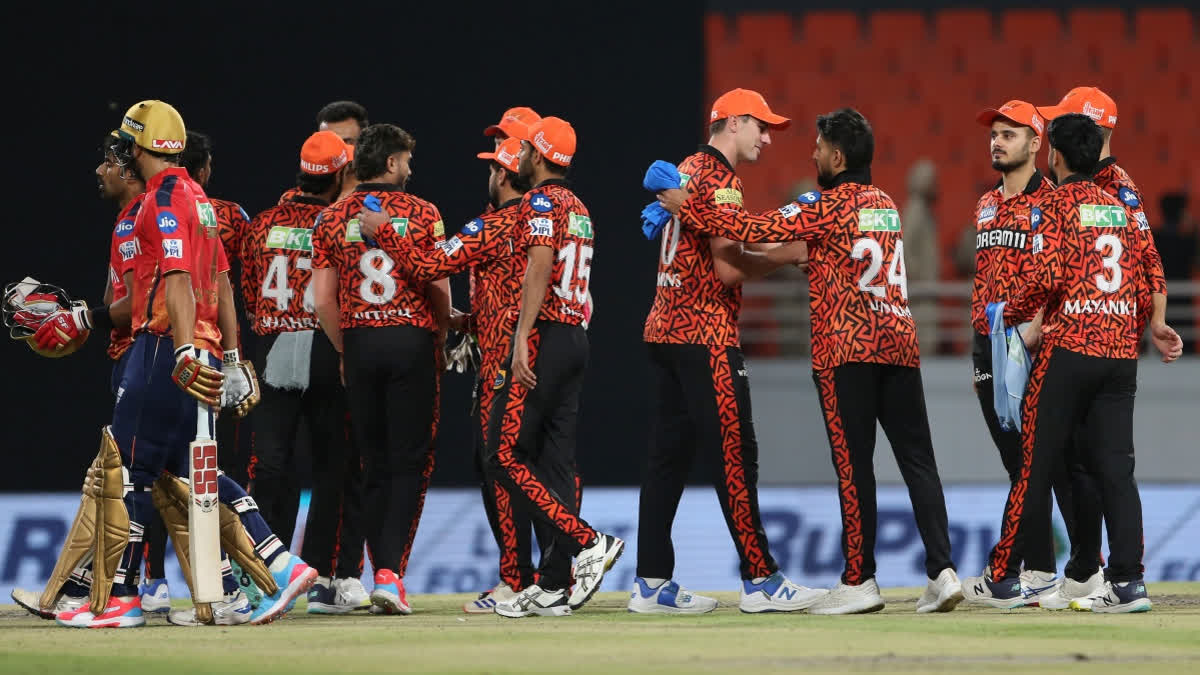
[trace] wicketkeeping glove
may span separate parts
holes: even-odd
[[[70,309],[58,310],[48,317],[38,328],[33,339],[40,350],[61,350],[78,340],[80,345],[86,339],[92,327],[88,317],[88,308],[85,302],[76,301]]]
[[[241,360],[237,349],[226,351],[223,356],[223,364],[222,371],[224,378],[224,385],[222,391],[222,407],[233,408],[238,418],[243,418],[259,403],[261,392],[252,362]]]
[[[205,364],[201,359],[201,352],[191,344],[186,344],[175,350],[176,364],[171,376],[177,386],[194,398],[213,407],[220,407],[223,375],[221,371]]]

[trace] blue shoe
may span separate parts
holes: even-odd
[[[166,579],[146,579],[139,589],[142,611],[150,613],[166,613],[170,611],[171,599]]]
[[[351,611],[351,606],[339,605],[336,601],[336,594],[331,585],[329,577],[318,577],[307,595],[307,613],[314,614],[345,614]]]
[[[1147,594],[1144,580],[1117,583],[1106,582],[1106,592],[1092,601],[1091,606],[1091,611],[1097,613],[1131,613],[1146,612],[1151,610],[1152,604]],[[1072,607],[1076,607],[1073,602]]]
[[[318,573],[298,557],[288,552],[283,552],[288,559],[283,570],[279,572],[271,571],[278,588],[274,595],[265,595],[251,617],[250,623],[255,626],[269,623],[281,617],[291,610],[299,596],[307,591],[316,581]]]
[[[1012,609],[1024,606],[1026,602],[1019,577],[1010,577],[993,582],[989,574],[983,576],[966,578],[962,583],[962,590],[964,598],[967,602],[1002,609]]]
[[[675,581],[666,581],[656,588],[651,588],[642,577],[636,577],[634,587],[627,605],[627,610],[632,613],[665,614],[696,614],[712,612],[719,604],[715,598],[694,594],[683,588]]]

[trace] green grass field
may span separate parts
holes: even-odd
[[[888,605],[882,614],[822,618],[805,614],[744,615],[736,610],[737,593],[717,593],[723,605],[714,614],[696,617],[657,617],[628,615],[623,592],[600,593],[584,610],[571,617],[511,620],[492,615],[465,615],[459,610],[465,595],[411,596],[416,613],[408,617],[366,616],[330,617],[304,614],[302,600],[287,618],[266,627],[179,628],[153,617],[146,628],[130,630],[72,630],[31,616],[15,605],[0,605],[0,672],[221,673],[456,672],[470,673],[505,672],[614,673],[629,672],[741,672],[747,675],[770,672],[947,671],[992,672],[1194,672],[1200,668],[1200,583],[1150,584],[1154,611],[1138,615],[1098,615],[1030,609],[1007,611],[961,607],[953,613],[917,616],[913,611],[918,589],[885,590]]]

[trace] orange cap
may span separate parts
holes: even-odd
[[[738,88],[721,95],[713,104],[709,121],[710,123],[733,116],[749,115],[765,123],[771,128],[784,129],[790,124],[791,119],[774,114],[769,108],[763,96],[755,91]]]
[[[1048,119],[1053,119],[1060,116],[1073,113],[1086,115],[1095,121],[1097,125],[1110,129],[1115,128],[1118,117],[1117,107],[1113,99],[1098,88],[1090,86],[1082,86],[1070,90],[1058,104],[1054,106],[1039,107],[1038,111]]]
[[[1040,136],[1045,132],[1045,120],[1038,109],[1030,103],[1019,100],[1012,100],[1007,102],[999,108],[984,110],[977,115],[977,121],[984,126],[991,126],[997,117],[1002,117],[1016,124],[1032,128]]]
[[[500,164],[510,171],[515,173],[519,173],[519,163],[522,140],[515,137],[509,137],[502,142],[493,152],[482,152],[477,154],[477,157],[481,159],[493,160]]]
[[[353,146],[349,146],[336,133],[326,130],[313,133],[303,144],[300,155],[300,166],[302,171],[309,174],[322,175],[334,173],[350,162],[353,158]]]
[[[500,133],[523,140],[528,140],[528,127],[539,121],[541,117],[529,107],[514,107],[505,111],[499,123],[485,128],[484,135],[489,136],[494,136]]]
[[[576,137],[573,127],[565,121],[556,117],[546,117],[541,119],[529,127],[529,136],[526,140],[532,144],[546,159],[561,166],[568,166],[571,162],[576,149]]]

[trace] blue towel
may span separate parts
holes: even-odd
[[[990,327],[990,338],[992,354],[992,364],[994,407],[1001,428],[1007,431],[1021,431],[1021,405],[1031,369],[1031,359],[1019,331],[1012,327],[1005,327],[1003,314],[1006,302],[988,304],[986,310]]]
[[[364,207],[369,210],[376,212],[382,212],[382,205],[378,197],[374,195],[367,195],[364,199]],[[373,248],[377,248],[376,242],[362,234],[363,241],[369,246]]]
[[[668,162],[656,159],[648,168],[643,181],[643,186],[646,190],[657,193],[662,190],[681,187],[682,179],[676,167]],[[671,220],[673,216],[656,201],[647,205],[642,211],[642,227],[644,234],[649,241],[657,237],[667,222]]]

